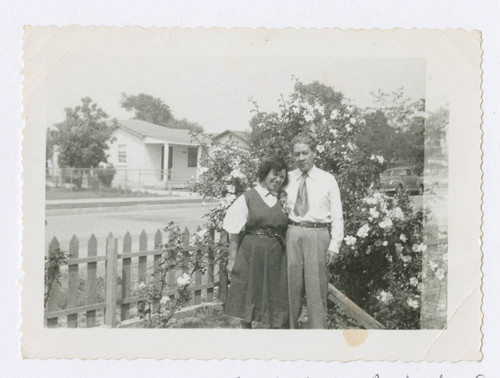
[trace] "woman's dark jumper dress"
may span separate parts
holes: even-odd
[[[225,310],[226,314],[237,317],[247,322],[257,321],[268,327],[277,328],[287,327],[289,317],[287,281],[287,261],[284,243],[287,224],[287,216],[283,211],[279,199],[272,208],[266,204],[256,190],[252,189],[244,194],[248,210],[248,220],[241,237],[232,272],[230,285]]]

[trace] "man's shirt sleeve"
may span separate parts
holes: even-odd
[[[330,185],[329,196],[330,209],[331,219],[331,240],[328,249],[333,251],[339,254],[340,247],[343,240],[344,234],[344,228],[342,208],[340,192],[337,182],[333,177]]]

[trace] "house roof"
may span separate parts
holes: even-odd
[[[149,137],[163,140],[172,143],[193,144],[197,144],[191,137],[189,130],[183,129],[178,129],[161,126],[144,121],[135,119],[130,119],[128,120],[121,120],[117,121],[117,126],[140,137]]]
[[[216,139],[220,138],[225,135],[228,134],[232,134],[234,135],[245,142],[248,143],[250,142],[250,133],[245,131],[227,130],[224,131],[224,132],[214,135],[213,138]]]

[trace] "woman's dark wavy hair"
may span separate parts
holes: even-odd
[[[261,182],[265,179],[271,170],[278,172],[285,169],[285,172],[288,172],[288,168],[286,162],[281,159],[270,159],[265,161],[261,163],[258,170],[257,177],[258,181]],[[288,176],[286,173],[282,187],[286,186],[288,182]]]

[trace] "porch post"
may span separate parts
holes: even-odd
[[[200,144],[197,148],[197,160],[196,175],[195,179],[197,180],[199,178],[200,174],[200,162],[202,158],[201,156],[202,152],[202,147]]]
[[[168,181],[169,153],[169,144],[164,142],[163,166],[163,182],[166,184]]]

